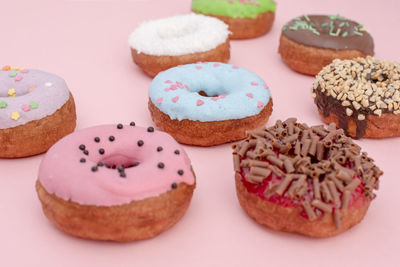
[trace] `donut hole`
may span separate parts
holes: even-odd
[[[202,91],[197,92],[198,94],[204,97],[218,97],[219,95],[218,94],[214,95],[208,95],[205,91],[201,90]]]
[[[114,169],[119,167],[121,166],[125,169],[134,167],[138,165],[139,163],[139,161],[134,158],[123,155],[112,155],[110,156],[109,156],[100,160],[100,162],[109,167]]]
[[[162,25],[158,30],[158,36],[162,39],[176,39],[181,38],[184,36],[191,34],[197,30],[197,25],[192,23],[181,23],[183,24],[166,25]]]

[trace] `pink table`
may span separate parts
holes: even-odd
[[[198,183],[190,208],[182,220],[170,230],[151,240],[123,244],[88,241],[67,236],[55,228],[43,215],[34,187],[41,156],[15,160],[0,160],[0,237],[0,266],[233,266],[342,266],[400,266],[399,255],[400,217],[396,203],[400,203],[398,172],[398,152],[400,137],[384,140],[367,140],[357,141],[376,161],[385,172],[378,195],[362,223],[341,235],[326,239],[312,239],[297,235],[271,231],[253,222],[241,209],[235,196],[230,144],[209,148],[185,147],[192,160]],[[127,40],[129,34],[141,21],[189,12],[190,0],[104,0],[32,1],[2,1],[0,12],[1,25],[1,64],[41,69],[56,73],[65,78],[76,100],[78,116],[78,129],[98,124],[135,121],[142,126],[153,125],[147,109],[147,89],[151,81],[131,61]],[[272,32],[258,39],[231,42],[232,54],[231,62],[251,69],[265,79],[271,87],[274,101],[274,111],[268,126],[275,120],[295,116],[311,125],[321,123],[310,95],[313,78],[294,73],[283,64],[277,52],[280,30],[284,23],[296,16],[306,13],[322,13],[339,14],[363,23],[375,38],[376,57],[400,61],[399,37],[400,21],[398,17],[400,2],[396,0],[371,1],[351,0],[322,1],[318,0],[297,1],[281,0],[278,4],[276,20]]]

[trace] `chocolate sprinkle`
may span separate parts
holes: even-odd
[[[160,152],[164,149],[160,146],[157,147],[157,152]]]
[[[115,139],[115,137],[113,136],[109,136],[109,141],[113,142]]]
[[[154,132],[154,128],[152,127],[148,127],[147,130],[149,132]]]
[[[122,124],[118,124],[117,127],[117,129],[122,129],[123,127],[123,125]]]
[[[86,159],[85,158],[81,158],[80,161],[81,163],[85,163],[86,161]]]
[[[159,162],[157,166],[159,167],[157,168],[163,169],[165,166],[165,164],[161,162]]]
[[[91,168],[92,172],[96,172],[98,169],[98,167],[96,166],[94,166]]]
[[[176,189],[178,186],[175,182],[171,184],[171,188],[174,189]]]
[[[102,148],[99,149],[99,154],[103,155],[105,152],[106,151]]]
[[[267,181],[267,185],[264,194],[267,201],[271,196],[278,195],[292,199],[305,213],[308,219],[313,221],[327,213],[332,215],[332,222],[340,228],[343,210],[347,209],[352,193],[361,186],[364,197],[371,200],[375,197],[373,190],[378,189],[379,178],[383,173],[373,162],[361,148],[345,135],[343,129],[337,129],[335,124],[330,124],[327,129],[323,125],[310,127],[305,124],[296,123],[296,119],[292,118],[282,122],[278,120],[275,125],[269,128],[263,128],[248,132],[248,137],[241,143],[233,145],[233,154],[235,171],[241,175],[243,179],[252,184],[258,184]],[[270,183],[272,178],[275,183]]]
[[[94,140],[95,142],[99,143],[100,142],[100,138],[99,137],[95,137]]]
[[[83,152],[85,155],[89,155],[89,151],[88,150],[84,150]]]
[[[104,163],[100,162],[96,164],[98,165],[97,166],[101,167],[104,166]]]
[[[180,151],[179,150],[175,150],[174,153],[178,155],[180,154]]]
[[[183,175],[184,173],[184,171],[182,170],[178,170],[178,172],[176,172],[180,175]]]
[[[139,147],[143,146],[144,142],[143,140],[139,140],[137,143],[137,144]]]
[[[79,146],[80,151],[81,150],[85,150],[86,146],[82,144]]]
[[[130,122],[130,126],[135,126],[135,122],[131,121],[133,122]]]

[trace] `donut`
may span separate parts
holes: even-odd
[[[0,158],[14,158],[31,156],[45,152],[57,141],[74,130],[76,125],[76,116],[74,100],[64,80],[56,75],[39,70],[11,67],[7,65],[0,70]]]
[[[200,61],[209,61],[228,62],[230,58],[230,49],[228,25],[217,19],[199,14],[186,14],[142,23],[130,36],[129,43],[133,60],[147,75],[154,77],[160,72],[179,65],[194,63]]]
[[[257,128],[266,123],[272,111],[272,101],[268,85],[261,78],[249,70],[233,65],[214,62],[205,62],[196,64],[190,64],[170,69],[156,76],[149,87],[149,108],[152,118],[156,125],[173,136],[179,143],[201,146],[211,146],[243,139],[246,135],[245,131]]]
[[[352,59],[358,57],[374,56],[374,43],[371,36],[362,25],[356,22],[340,16],[326,15],[305,15],[296,18],[284,25],[281,34],[279,48],[279,52],[284,62],[292,69],[300,73],[315,76],[325,66],[329,64],[335,59]]]
[[[333,123],[327,128],[321,125],[309,127],[304,123],[298,123],[294,117],[283,122],[279,120],[271,127],[267,128],[263,127],[254,131],[249,131],[246,140],[233,146],[234,150],[233,157],[237,194],[240,204],[246,213],[257,222],[274,230],[298,233],[313,237],[324,237],[333,236],[343,232],[360,222],[366,213],[371,202],[375,197],[374,189],[378,189],[379,178],[383,173],[366,153],[339,129]]]
[[[259,37],[269,32],[272,27],[275,15],[275,10],[276,6],[273,0],[192,0],[192,11],[202,14],[215,17],[223,21],[229,25],[229,30],[232,32],[231,39],[245,39]]]
[[[329,123],[333,122],[343,129],[347,135],[358,139],[363,137],[368,138],[383,138],[400,136],[400,130],[398,126],[400,123],[400,64],[386,61],[382,61],[371,57],[365,58],[358,58],[351,60],[335,60],[329,65],[323,68],[317,76],[312,91],[312,95],[317,106],[319,114],[324,122]]]
[[[44,157],[40,165],[36,188],[44,213],[50,221],[63,231],[71,235],[88,239],[118,241],[130,241],[151,238],[172,227],[184,214],[189,206],[195,185],[195,178],[189,158],[181,146],[170,136],[151,127],[137,127],[133,121],[129,126],[121,124],[96,126],[78,131],[65,137],[51,147]]]

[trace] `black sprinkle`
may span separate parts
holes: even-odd
[[[144,142],[143,140],[139,140],[137,143],[137,144],[139,147],[143,146]]]
[[[103,165],[107,168],[112,168],[107,164]]]
[[[183,175],[184,173],[184,171],[182,170],[178,170],[178,172],[176,172],[180,175]]]
[[[85,148],[85,145],[81,144],[79,147],[80,150],[85,150],[86,146]]]
[[[96,166],[94,166],[91,168],[92,172],[96,172],[98,169],[98,167]]]
[[[99,143],[100,142],[100,138],[99,137],[95,137],[94,140],[95,142]]]
[[[109,141],[113,142],[115,139],[115,137],[113,136],[109,136]]]
[[[157,147],[157,152],[159,152],[163,150],[164,149],[160,146]]]
[[[119,172],[124,172],[125,168],[123,166],[119,166],[118,169]]]
[[[157,168],[163,169],[165,166],[165,164],[161,162],[159,162],[157,166],[159,167]]]
[[[130,122],[130,126],[135,126],[135,122],[131,121],[133,122]]]
[[[86,159],[85,158],[81,158],[80,161],[81,163],[85,163],[86,161]]]
[[[118,124],[117,127],[117,129],[122,129],[123,127],[123,125],[122,124]]]
[[[175,150],[174,153],[178,155],[180,154],[180,151],[179,150]]]
[[[139,162],[135,162],[133,165],[133,167],[135,167],[139,165],[140,163]]]
[[[101,167],[105,165],[101,162],[100,161],[97,165],[98,166],[100,166]]]
[[[105,152],[106,151],[102,148],[100,148],[99,151],[100,154],[104,154]]]
[[[179,186],[175,183],[172,183],[171,186],[172,189],[175,189]]]
[[[84,150],[83,152],[85,155],[89,155],[89,151],[88,150]]]
[[[149,132],[154,132],[154,128],[152,127],[148,127],[147,130]]]
[[[120,172],[120,177],[125,178],[126,176],[126,175],[124,172]]]

